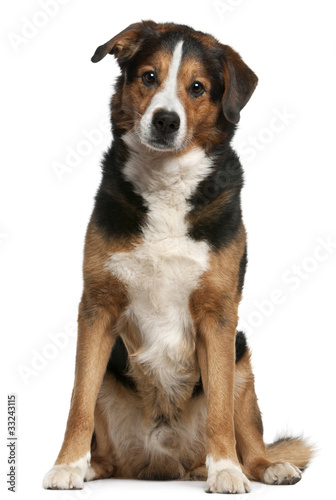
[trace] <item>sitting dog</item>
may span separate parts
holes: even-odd
[[[270,445],[264,444],[262,421],[256,398],[249,351],[244,334],[237,331],[237,310],[241,297],[247,260],[246,235],[242,220],[240,196],[243,180],[242,167],[230,144],[243,108],[250,98],[257,84],[257,77],[234,50],[211,36],[182,25],[147,22],[134,23],[95,51],[92,61],[97,63],[108,54],[115,55],[121,70],[111,103],[113,142],[103,159],[103,174],[86,237],[84,261],[84,290],[79,308],[77,354],[74,385],[69,416],[63,444],[55,464],[45,477],[43,486],[50,489],[82,489],[84,481],[109,477],[147,479],[194,479],[206,481],[206,492],[242,493],[250,491],[250,480],[273,484],[295,484],[312,456],[311,447],[300,438],[286,438]]]

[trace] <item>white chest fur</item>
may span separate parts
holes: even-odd
[[[107,264],[108,269],[126,284],[130,303],[125,315],[138,327],[142,337],[142,349],[136,359],[137,363],[145,364],[147,368],[167,390],[172,389],[180,376],[176,367],[185,368],[185,358],[186,352],[194,342],[193,326],[189,308],[189,296],[196,287],[201,274],[207,269],[209,248],[207,242],[196,242],[187,235],[185,216],[190,208],[187,200],[195,190],[200,181],[208,175],[211,169],[211,162],[202,150],[195,149],[181,157],[167,160],[162,155],[156,156],[148,152],[132,152],[124,170],[124,174],[144,200],[148,208],[148,214],[142,242],[130,252],[119,252],[111,255]]]

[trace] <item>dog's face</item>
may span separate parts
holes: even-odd
[[[240,111],[250,98],[257,83],[257,78],[233,49],[220,43],[212,37],[183,26],[172,24],[159,24],[149,21],[132,25],[97,49],[92,59],[93,63],[101,60],[107,53],[114,54],[118,61],[122,71],[122,75],[118,82],[116,94],[113,99],[113,124],[115,129],[124,133],[132,130],[143,144],[152,149],[163,151],[184,150],[189,144],[205,146],[209,143],[214,144],[229,123],[238,123]]]

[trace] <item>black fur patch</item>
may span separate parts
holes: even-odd
[[[247,343],[245,335],[242,331],[237,331],[236,336],[236,340],[235,345],[236,355],[235,362],[237,363],[241,360],[245,353],[247,348]]]
[[[238,290],[241,294],[244,284],[246,269],[248,261],[247,254],[247,246],[245,246],[244,254],[243,255],[240,262],[239,267],[239,273]]]
[[[93,220],[98,227],[103,231],[106,236],[127,237],[141,232],[141,226],[146,214],[147,210],[140,195],[136,194],[130,182],[126,181],[121,171],[123,166],[127,159],[128,155],[126,147],[121,139],[115,138],[111,148],[105,153],[102,164],[103,176],[101,183],[96,196],[96,200],[93,215]]]
[[[118,381],[125,387],[129,388],[133,391],[136,391],[136,385],[134,379],[128,375],[128,354],[125,346],[123,340],[118,336],[114,345],[107,365],[106,371],[113,374]]]
[[[204,391],[201,376],[199,380],[197,383],[196,383],[193,389],[192,396],[192,398],[194,398],[202,394],[203,394]]]
[[[192,197],[190,201],[192,206],[191,214],[197,214],[200,210],[204,210],[204,218],[198,218],[197,222],[190,227],[189,234],[192,238],[198,241],[205,240],[216,250],[230,243],[235,236],[241,224],[241,203],[240,194],[243,184],[243,171],[237,154],[233,151],[228,142],[224,142],[221,146],[214,149],[209,155],[212,160],[214,166],[214,170],[199,186],[196,192]],[[222,209],[210,222],[204,209],[206,206],[211,210],[211,204],[216,201],[218,197],[224,195],[228,198],[228,202],[224,204]]]

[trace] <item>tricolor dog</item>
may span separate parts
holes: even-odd
[[[103,159],[103,175],[86,235],[84,262],[84,288],[79,310],[75,381],[64,441],[54,466],[44,478],[44,487],[51,489],[82,489],[85,481],[109,477],[143,479],[194,479],[206,481],[206,492],[242,493],[250,491],[250,480],[273,484],[295,484],[312,456],[311,447],[301,438],[287,438],[266,446],[263,440],[263,426],[255,392],[249,352],[244,334],[237,331],[237,310],[241,297],[247,260],[246,235],[241,214],[240,194],[243,182],[242,167],[230,144],[242,111],[257,85],[257,77],[234,50],[211,36],[181,25],[148,21],[133,24],[96,50],[92,62],[98,62],[108,54],[115,55],[121,70],[111,102],[113,142]]]

